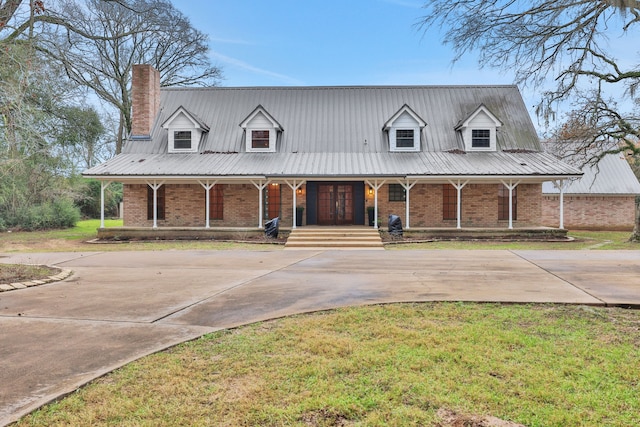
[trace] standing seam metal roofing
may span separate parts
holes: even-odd
[[[460,148],[454,128],[457,122],[483,104],[505,124],[500,128],[499,149],[518,149],[539,151],[540,147],[534,127],[516,86],[405,86],[401,87],[318,87],[250,88],[216,88],[162,89],[161,94],[161,110],[152,130],[153,145],[142,147],[129,142],[124,152],[166,153],[167,135],[160,125],[181,106],[199,118],[211,128],[199,151],[230,152],[243,152],[243,131],[239,125],[260,104],[284,129],[278,151],[287,153],[300,152],[387,152],[389,148],[383,125],[406,104],[428,124],[422,132],[421,151],[445,151]]]
[[[257,175],[318,176],[353,176],[550,175],[559,176],[581,174],[577,169],[561,163],[554,157],[542,152],[535,130],[517,87],[503,86],[299,87],[162,89],[161,94],[161,109],[154,123],[150,141],[130,140],[125,146],[122,154],[84,173],[89,176],[253,176]],[[454,129],[457,122],[475,110],[483,103],[504,124],[498,131],[498,152],[456,154],[461,148],[460,136]],[[167,131],[159,126],[181,106],[210,126],[198,147],[199,154],[167,154]],[[421,152],[391,153],[383,125],[406,104],[427,123],[421,133]],[[260,104],[282,127],[276,153],[246,153],[244,145],[244,131],[239,125]],[[519,151],[513,154],[501,150]]]
[[[239,177],[244,176],[289,177],[354,176],[363,177],[392,176],[401,177],[410,176],[433,177],[466,175],[483,177],[518,176],[560,177],[580,175],[579,170],[561,163],[552,155],[545,153],[519,153],[515,155],[504,152],[459,154],[430,152],[426,153],[246,153],[184,154],[175,155],[157,154],[122,154],[84,173],[88,176],[138,177],[153,176],[218,176]]]

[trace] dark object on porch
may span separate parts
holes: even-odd
[[[277,239],[278,238],[279,228],[279,217],[275,217],[265,223],[265,236],[269,238],[273,238]]]
[[[296,226],[302,226],[303,220],[304,207],[302,206],[297,206],[296,209]]]
[[[388,230],[390,234],[391,235],[395,237],[402,237],[403,235],[403,230],[401,218],[399,216],[392,214],[389,215],[388,226]]]
[[[371,206],[369,206],[368,208],[367,206],[368,225],[370,226],[374,226],[374,219],[375,211],[375,207]]]

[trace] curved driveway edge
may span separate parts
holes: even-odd
[[[27,413],[130,361],[213,331],[288,315],[352,305],[399,302],[442,301],[462,301],[640,306],[640,251],[475,251],[469,250],[373,251],[195,251],[11,254],[0,257],[0,262],[47,264],[73,270],[74,274],[67,280],[0,294],[0,426],[12,422]]]

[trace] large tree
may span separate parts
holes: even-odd
[[[60,124],[66,122],[65,114],[59,114],[73,91],[67,79],[63,78],[45,61],[34,61],[35,54],[32,45],[27,41],[18,41],[11,44],[0,45],[0,120],[0,229],[7,226],[24,226],[25,222],[30,222],[32,226],[43,217],[41,207],[72,205],[71,194],[65,183],[63,159],[55,143]]]
[[[640,150],[636,144],[640,136],[640,100],[638,91],[640,83],[639,55],[637,50],[624,52],[626,58],[617,58],[611,55],[611,43],[630,42],[630,47],[635,50],[640,28],[640,0],[494,0],[430,0],[425,5],[427,13],[421,20],[422,27],[440,26],[444,31],[444,41],[452,46],[456,54],[455,61],[466,54],[478,52],[480,67],[495,67],[516,72],[516,81],[541,89],[542,98],[536,112],[547,121],[554,116],[558,105],[573,105],[569,118],[573,124],[590,131],[582,134],[581,145],[573,144],[587,162],[596,163],[606,152],[623,151],[639,155]]]
[[[65,70],[69,78],[81,86],[88,88],[102,100],[112,107],[118,117],[115,153],[120,152],[125,137],[131,129],[131,101],[130,94],[131,66],[137,63],[149,63],[161,72],[163,86],[192,85],[215,85],[221,77],[221,70],[212,64],[208,52],[208,36],[193,27],[187,17],[174,7],[169,0],[0,0],[0,40],[6,43],[25,38],[31,39],[37,50],[58,62]]]
[[[90,89],[100,98],[111,105],[120,117],[115,152],[120,153],[124,139],[131,129],[131,104],[130,87],[132,66],[137,63],[151,64],[160,71],[162,86],[199,85],[215,85],[221,76],[220,69],[212,65],[208,53],[208,36],[192,27],[188,19],[167,0],[131,0],[125,3],[100,0],[89,0],[80,2],[73,0],[59,0],[57,6],[60,11],[55,15],[70,25],[62,27],[51,27],[46,37],[38,42],[39,48],[62,65],[72,80]]]

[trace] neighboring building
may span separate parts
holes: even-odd
[[[293,227],[297,205],[304,208],[303,225],[366,224],[368,206],[375,210],[374,221],[394,213],[402,218],[405,228],[430,227],[534,227],[542,224],[542,182],[580,176],[582,172],[543,151],[517,86],[299,87],[199,88],[160,88],[158,71],[147,65],[133,67],[133,129],[122,153],[102,164],[85,171],[83,175],[107,182],[116,181],[124,183],[124,224],[128,227],[231,227],[262,228],[265,220],[279,215],[283,227]]]
[[[596,166],[588,165],[582,168],[584,175],[578,179],[564,181],[563,193],[564,217],[564,227],[568,229],[617,230],[633,230],[635,218],[635,197],[640,194],[640,185],[623,153],[605,155]],[[544,182],[542,189],[543,193],[542,224],[556,228],[559,224],[560,187],[558,183]],[[543,143],[549,152],[554,152],[554,146],[549,143]],[[573,161],[569,157],[564,160],[579,166],[579,160]]]

